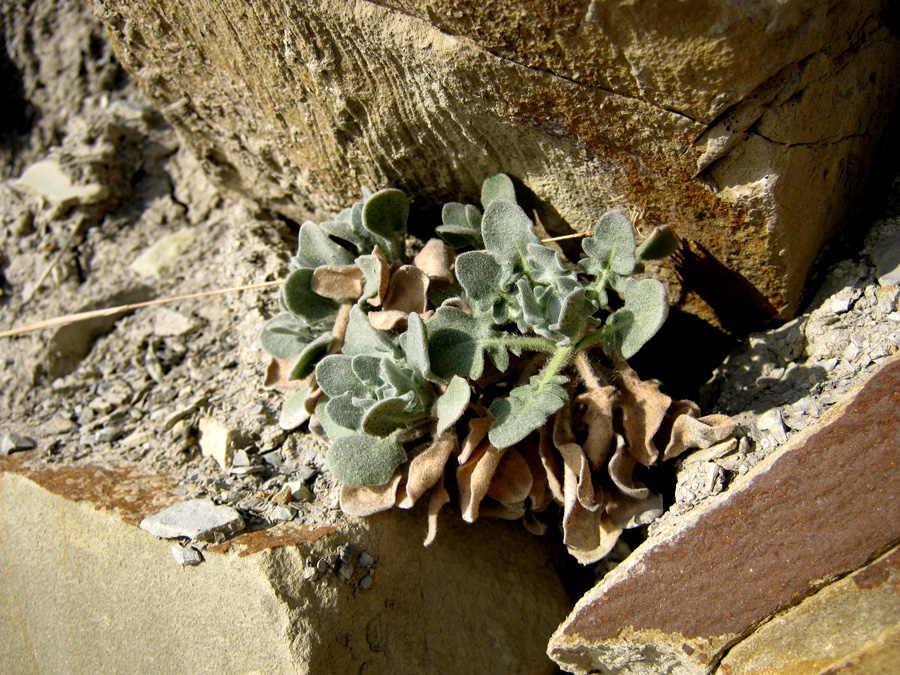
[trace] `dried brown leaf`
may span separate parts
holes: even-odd
[[[538,536],[542,536],[546,533],[547,527],[546,523],[540,520],[533,511],[528,509],[525,514],[522,521],[523,526],[532,534]]]
[[[458,458],[459,464],[463,464],[469,460],[472,455],[486,437],[490,428],[494,421],[492,416],[488,415],[471,419],[468,424],[469,431],[463,442],[461,452]]]
[[[368,318],[371,325],[376,329],[390,331],[402,332],[407,329],[408,313],[397,310],[389,311],[373,311],[368,313]]]
[[[267,368],[263,386],[266,388],[277,388],[287,390],[297,390],[309,384],[309,378],[301,380],[293,380],[289,379],[290,374],[294,367],[292,362],[272,357]]]
[[[431,238],[415,257],[413,262],[414,266],[421,270],[431,279],[450,283],[454,280],[452,271],[453,259],[453,249],[442,240],[437,238]]]
[[[606,462],[611,452],[614,438],[614,406],[616,391],[615,387],[610,385],[597,390],[583,392],[576,397],[576,402],[585,406],[582,421],[587,425],[587,435],[582,447],[593,469],[600,469]]]
[[[617,360],[616,368],[620,376],[621,385],[618,403],[621,408],[624,431],[628,452],[638,462],[648,467],[655,462],[659,454],[653,440],[663,421],[672,399],[661,392],[658,385],[654,382],[641,380],[635,371],[624,360]]]
[[[405,485],[399,490],[399,497],[397,505],[401,508],[411,508],[422,495],[440,481],[444,473],[447,462],[452,453],[459,450],[458,440],[455,434],[443,434],[410,461]]]
[[[553,501],[553,497],[548,485],[547,472],[542,462],[537,441],[531,434],[527,439],[517,446],[525,448],[523,455],[532,476],[532,486],[528,496],[530,503],[530,511],[544,511]]]
[[[637,461],[627,450],[626,444],[622,441],[621,437],[617,437],[619,441],[616,449],[608,465],[608,472],[614,483],[625,495],[637,500],[647,499],[650,495],[649,489],[635,483],[633,475]]]
[[[486,496],[494,473],[505,451],[496,449],[485,440],[467,462],[459,466],[456,472],[456,476],[463,519],[469,522],[473,522],[478,518],[481,501]]]
[[[519,504],[523,505],[531,490],[533,481],[530,469],[526,461],[515,448],[509,448],[500,459],[490,483],[487,494],[491,498],[505,505]]]
[[[553,418],[553,443],[563,459],[564,467],[564,493],[568,501],[570,495],[569,482],[573,481],[575,486],[573,495],[584,508],[593,511],[597,510],[602,503],[602,494],[599,505],[596,499],[589,463],[581,447],[575,441],[574,435],[571,429],[571,406],[567,403]],[[567,502],[566,509],[570,510]]]
[[[697,418],[687,415],[682,415],[676,418],[673,425],[670,439],[662,456],[666,460],[678,456],[689,449],[705,449],[715,444],[723,441],[733,434],[738,423],[725,415],[716,414]]]
[[[311,287],[312,291],[319,295],[336,301],[340,303],[356,301],[362,293],[364,277],[364,273],[357,265],[323,265],[316,268],[312,276]]]
[[[395,505],[397,493],[403,474],[398,470],[388,483],[380,486],[356,488],[344,485],[341,489],[340,498],[340,506],[344,513],[352,517],[365,517],[391,508]]]
[[[407,314],[415,312],[421,314],[427,310],[427,292],[429,284],[429,278],[423,271],[412,265],[404,265],[392,272],[388,291],[384,299],[383,308],[387,311],[396,310]]]
[[[565,499],[563,488],[563,467],[554,448],[552,440],[552,432],[548,425],[544,425],[540,431],[539,456],[542,464],[544,468],[548,486],[555,501],[564,505]]]
[[[507,520],[516,520],[525,517],[526,509],[524,503],[509,504],[495,503],[481,504],[479,516],[486,518],[497,518]]]
[[[366,301],[370,305],[374,307],[382,305],[384,298],[388,291],[390,279],[390,265],[383,251],[376,245],[373,250],[372,255],[375,259],[377,263],[379,276],[380,278],[377,293]]]
[[[584,407],[582,421],[587,427],[587,436],[582,447],[593,469],[600,469],[606,462],[611,452],[614,438],[614,407],[616,400],[616,388],[612,385],[604,384],[595,372],[584,353],[577,353],[574,360],[586,390],[576,397],[576,402]]]
[[[439,514],[443,506],[450,501],[450,496],[444,486],[443,477],[443,473],[441,479],[433,489],[429,499],[427,520],[428,526],[424,546],[428,546],[434,541],[437,531],[437,522]]]
[[[651,523],[663,514],[663,501],[661,495],[650,493],[646,499],[637,499],[621,494],[612,494],[605,510],[612,524],[618,528],[628,529]]]
[[[597,532],[596,540],[592,536],[590,541],[596,541],[596,545],[592,547],[575,546],[567,543],[567,550],[577,561],[583,565],[595,563],[610,553],[621,535],[622,529],[614,525],[605,512],[594,512],[590,515],[594,517],[593,521]]]

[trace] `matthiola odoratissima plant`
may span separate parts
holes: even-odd
[[[395,188],[369,193],[330,222],[302,224],[298,247],[279,298],[284,311],[265,323],[260,340],[286,378],[300,385],[283,407],[280,423],[288,431],[307,423],[330,441],[325,461],[342,485],[341,505],[348,514],[364,516],[395,506],[409,508],[430,491],[428,544],[434,537],[438,511],[454,496],[468,522],[482,515],[521,519],[531,531],[543,532],[542,514],[554,501],[562,506],[563,538],[570,552],[583,563],[595,561],[610,551],[622,529],[649,522],[661,512],[661,499],[635,478],[635,469],[726,439],[734,427],[724,416],[701,417],[694,403],[669,399],[654,382],[641,381],[626,363],[659,329],[667,314],[665,289],[657,279],[634,277],[644,271],[644,260],[665,258],[677,248],[677,237],[665,226],[637,245],[631,220],[619,210],[605,213],[582,245],[584,256],[575,267],[540,240],[526,212],[517,205],[512,181],[505,174],[491,174],[482,187],[482,206],[447,203],[437,233],[411,261],[405,259],[408,200]]]

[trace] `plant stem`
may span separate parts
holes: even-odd
[[[588,349],[602,342],[606,337],[606,325],[604,327],[596,331],[589,333],[579,340],[575,347],[576,352]]]
[[[565,365],[569,358],[576,349],[573,345],[558,348],[541,377],[540,382],[540,386],[546,385]]]

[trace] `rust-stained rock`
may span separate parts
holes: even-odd
[[[412,0],[279,1],[249,4],[235,0],[92,0],[121,60],[219,182],[299,221],[316,212],[332,212],[359,196],[360,186],[396,186],[416,196],[419,202],[477,200],[481,181],[490,171],[507,171],[535,191],[537,213],[551,234],[589,229],[608,206],[644,208],[647,225],[672,223],[685,241],[678,273],[719,313],[787,316],[797,308],[806,275],[820,247],[869,178],[868,171],[897,98],[900,40],[887,24],[888,1],[764,0],[756,3],[653,1],[638,3],[580,0],[560,2]]]
[[[542,648],[570,607],[543,541],[510,524],[446,525],[431,548],[420,545],[426,518],[425,508],[319,527],[285,523],[264,531],[247,532],[203,551],[203,564],[186,568],[172,562],[171,543],[153,537],[135,527],[142,518],[179,501],[165,476],[146,476],[129,469],[76,466],[31,470],[26,463],[38,450],[0,458],[0,671],[18,674],[63,673],[78,675],[133,672],[262,673],[277,675],[333,673],[549,673],[555,669]]]
[[[867,564],[870,559],[900,541],[900,362],[894,358],[835,406],[822,420],[787,443],[721,496],[712,498],[656,534],[582,599],[549,643],[549,654],[571,672],[639,673],[708,674],[729,647],[771,616],[802,601],[832,581]],[[883,582],[888,570],[876,566],[856,577],[859,583],[869,578]]]
[[[857,572],[826,587],[760,627],[755,632],[732,648],[721,662],[718,673],[724,675],[841,675],[877,673],[879,667],[893,665],[886,673],[900,673],[900,592],[900,549],[894,549]]]

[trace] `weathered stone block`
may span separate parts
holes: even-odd
[[[850,578],[852,583],[878,585],[882,592],[851,596],[843,610],[825,600],[841,596],[827,584],[867,565],[872,559],[900,543],[900,419],[896,414],[900,393],[900,359],[893,358],[859,388],[848,395],[817,423],[786,443],[722,496],[712,497],[651,537],[579,602],[551,640],[548,651],[559,664],[575,673],[709,675],[729,649],[720,671],[724,675],[756,673],[819,673],[815,668],[829,665],[897,626],[898,606],[894,586],[882,584],[896,574],[896,552]],[[789,643],[789,633],[777,631],[787,620],[802,625],[804,613],[820,608],[810,620],[823,635],[836,613],[847,612],[843,628],[857,627],[832,643],[831,662],[820,652],[809,670],[795,670],[790,649],[763,654],[766,636]],[[740,642],[768,619],[800,604],[746,641]],[[852,604],[872,612],[868,617],[853,614]],[[764,667],[752,667],[760,659]]]
[[[475,199],[482,178],[498,169],[519,177],[536,194],[535,209],[551,234],[589,229],[606,207],[645,208],[647,224],[672,223],[688,243],[678,264],[679,277],[719,314],[736,306],[737,314],[790,315],[799,303],[805,277],[823,241],[834,232],[850,202],[859,195],[897,97],[900,41],[886,26],[887,2],[796,0],[753,3],[654,1],[640,4],[586,0],[552,3],[499,0],[488,2],[342,0],[335,2],[286,0],[249,4],[235,0],[92,0],[123,63],[219,181],[299,221],[315,211],[332,211],[358,195],[360,185],[394,185],[420,197],[419,205],[446,199]],[[708,306],[690,294],[695,308]]]
[[[12,673],[236,673],[491,673],[542,674],[555,669],[544,653],[545,641],[570,608],[543,541],[510,524],[467,526],[447,519],[435,544],[423,549],[424,513],[393,513],[332,527],[309,528],[291,523],[244,534],[204,551],[202,565],[183,567],[172,560],[171,542],[156,539],[135,526],[144,518],[177,501],[164,477],[141,475],[132,470],[68,465],[32,472],[21,466],[24,452],[0,460],[0,671]],[[348,574],[306,575],[308,558],[338,560],[337,551],[350,551],[349,561],[365,563],[366,569],[346,567]]]

